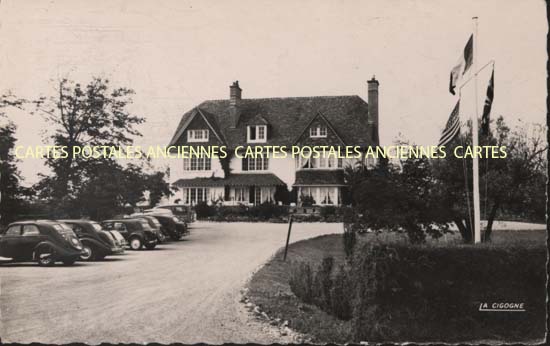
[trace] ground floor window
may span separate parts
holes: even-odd
[[[234,200],[238,202],[246,202],[247,200],[248,188],[243,187],[239,187],[234,189]]]
[[[183,191],[183,195],[184,193],[183,199],[185,202],[185,204],[190,204],[195,205],[201,202],[208,202],[209,188],[202,188],[198,187],[200,188],[184,188]]]
[[[300,187],[298,193],[300,201],[309,200],[313,199],[312,203],[316,205],[341,205],[340,188],[332,186],[325,187]]]
[[[240,204],[248,204],[250,203],[256,205],[266,202],[274,202],[275,187],[247,186],[249,187],[230,187],[230,197],[229,202]]]

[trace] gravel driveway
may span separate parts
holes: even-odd
[[[251,273],[269,259],[274,252],[285,244],[287,224],[247,223],[195,223],[186,241],[164,244],[152,251],[127,252],[123,255],[110,257],[104,262],[78,263],[71,267],[42,268],[33,263],[14,264],[0,260],[0,306],[1,318],[0,335],[3,342],[28,343],[32,342],[51,343],[85,342],[92,345],[104,342],[117,343],[180,342],[188,344],[202,342],[219,344],[224,342],[245,343],[284,343],[292,341],[289,336],[281,336],[274,327],[253,319],[239,301],[241,289]],[[342,224],[314,224],[294,223],[291,242],[324,234],[342,232]]]

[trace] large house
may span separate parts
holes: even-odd
[[[224,100],[207,100],[184,114],[169,145],[174,146],[226,146],[229,156],[225,159],[202,157],[193,157],[175,161],[171,168],[171,182],[180,189],[174,199],[180,203],[193,204],[201,202],[231,204],[259,204],[264,202],[291,203],[299,204],[306,199],[317,205],[339,205],[343,203],[344,179],[344,167],[354,161],[349,159],[339,159],[333,156],[307,159],[303,157],[274,158],[266,155],[253,158],[237,158],[233,150],[240,146],[358,146],[365,148],[378,145],[378,92],[379,82],[373,77],[368,83],[368,104],[359,96],[325,96],[247,99],[242,97],[242,90],[237,81],[230,86],[229,98]]]

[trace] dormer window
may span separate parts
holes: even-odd
[[[247,142],[251,143],[266,142],[267,138],[267,125],[253,125],[247,127]]]
[[[208,142],[209,138],[209,130],[207,129],[195,129],[191,130],[187,130],[188,138],[188,142]]]
[[[310,137],[313,138],[323,138],[327,137],[327,128],[326,126],[318,125],[319,126],[311,127],[310,130]]]

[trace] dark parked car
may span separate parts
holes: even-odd
[[[164,214],[160,214],[152,213],[147,215],[155,218],[159,221],[162,226],[162,229],[166,236],[170,237],[171,239],[176,241],[189,234],[186,223],[183,222],[174,216]]]
[[[153,213],[159,209],[164,210],[170,210],[179,220],[188,224],[193,223],[196,219],[196,214],[194,210],[189,206],[177,204],[166,205],[158,206],[153,209],[146,210],[149,212],[153,212]]]
[[[124,252],[124,248],[118,245],[114,236],[109,231],[104,231],[99,223],[85,220],[58,220],[61,222],[69,226],[81,241],[85,254],[81,255],[80,259],[85,261],[102,260],[105,256],[119,254]]]
[[[165,242],[166,238],[162,231],[162,226],[159,221],[155,218],[151,216],[135,214],[134,214],[129,217],[132,219],[134,219],[147,222],[150,228],[152,229],[156,236],[159,244],[160,243]]]
[[[74,232],[58,222],[50,220],[35,220],[31,221],[23,221],[11,223],[5,231],[0,237],[0,256],[10,258],[19,262],[36,260],[40,266],[50,266],[54,265],[56,261],[60,261],[67,265],[72,265],[84,253],[82,244],[78,239]]]
[[[100,223],[102,227],[107,230],[113,230],[117,231],[128,241],[129,245],[132,250],[139,250],[144,246],[148,249],[154,249],[158,243],[157,237],[153,230],[149,226],[147,222],[134,219],[120,219],[116,220],[107,220]]]

